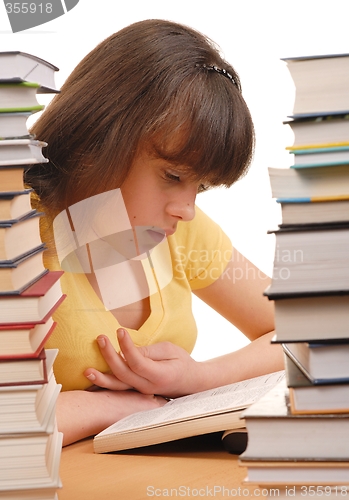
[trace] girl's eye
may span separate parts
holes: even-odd
[[[180,176],[179,176],[167,171],[165,171],[165,176],[166,180],[171,181],[180,182]]]

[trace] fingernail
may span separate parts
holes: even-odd
[[[118,338],[121,339],[124,337],[125,333],[126,332],[122,329],[118,329],[117,334],[118,334]]]
[[[96,380],[96,376],[92,373],[88,375],[86,375],[86,379],[87,377],[90,381],[94,381]]]
[[[98,343],[101,348],[104,348],[106,346],[106,342],[104,337],[98,337],[97,340]]]

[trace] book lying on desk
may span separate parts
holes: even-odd
[[[242,413],[248,433],[248,442],[246,450],[240,457],[242,461],[280,461],[303,460],[328,462],[326,461],[349,461],[349,448],[346,441],[343,437],[349,435],[349,414],[345,413],[325,414],[293,414],[288,404],[288,391],[285,378],[254,404]]]
[[[341,224],[331,224],[319,226],[300,226],[289,228],[280,228],[275,231],[276,245],[271,286],[268,290],[269,295],[298,293],[325,292],[335,292],[349,290],[349,254],[347,250],[349,246],[349,227],[347,223]]]
[[[268,168],[270,182],[272,191],[272,196],[280,201],[319,201],[349,199],[349,165],[332,165],[334,166],[311,167],[302,169],[290,168]]]
[[[272,342],[299,342],[318,341],[348,339],[349,309],[349,294],[336,293],[319,295],[310,293],[307,297],[301,294],[288,297],[283,295],[281,299],[279,295],[270,295],[268,288],[265,293],[271,300],[275,299],[274,305],[275,317],[275,336]]]
[[[44,246],[41,239],[38,218],[43,214],[32,209],[28,214],[18,219],[4,221],[0,221],[0,263],[3,264],[17,259],[24,255]],[[27,201],[25,196],[19,196],[19,198],[23,198]],[[0,198],[0,208],[1,206],[1,196]]]
[[[0,224],[4,222],[13,221],[17,220],[35,213],[36,212],[32,209],[30,196],[32,191],[31,189],[26,189],[19,192],[0,192]],[[0,180],[2,180],[1,171],[0,172]],[[23,176],[23,170],[22,173]]]
[[[349,110],[349,95],[348,91],[349,85],[349,54],[344,53],[342,54],[318,55],[297,57],[283,58],[286,63],[296,88],[295,100],[294,104],[293,113],[295,115],[341,112]]]
[[[45,321],[48,317],[65,298],[61,288],[60,279],[63,273],[62,271],[48,271],[38,280],[20,294],[5,294],[1,296],[0,321],[1,325],[13,324],[18,325]]]
[[[294,414],[308,413],[312,414],[321,413],[349,413],[349,383],[337,383],[321,385],[314,385],[305,375],[287,354],[285,354],[285,364],[286,378],[289,394],[290,411]]]
[[[0,53],[0,82],[36,82],[39,84],[38,93],[55,93],[59,92],[55,84],[55,74],[58,70],[58,68],[52,64],[36,56],[20,51],[5,51]]]
[[[281,205],[282,219],[282,223],[279,227],[286,227],[290,225],[317,224],[335,223],[344,222],[349,222],[349,195],[347,200],[341,199],[343,200],[314,201],[304,199],[303,201],[299,200],[285,202],[277,200]]]
[[[95,436],[93,444],[95,453],[103,453],[136,448],[219,431],[236,428],[240,429],[245,427],[244,421],[240,419],[241,411],[256,401],[272,387],[285,377],[285,373],[281,371],[221,387],[174,399],[170,401],[160,408],[147,411],[139,412],[122,419]]]
[[[283,123],[291,128],[294,136],[294,140],[292,146],[288,149],[303,147],[314,147],[326,144],[338,144],[347,143],[349,140],[349,112],[346,113],[333,115],[329,114],[325,114],[315,117],[312,115],[304,115],[303,118],[295,119],[291,117]]]

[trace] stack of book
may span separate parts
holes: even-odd
[[[295,160],[290,168],[269,170],[273,197],[281,204],[282,222],[275,232],[276,246],[272,283],[265,293],[275,306],[275,342],[283,345],[285,358],[286,379],[244,413],[248,435],[247,449],[240,457],[240,463],[248,468],[248,482],[273,485],[297,485],[299,497],[310,493],[304,489],[309,485],[324,487],[349,485],[349,321],[349,54],[286,59],[296,87],[294,114],[286,123],[294,130],[294,143],[289,149]]]
[[[48,500],[57,498],[57,490],[60,486],[59,469],[62,444],[62,436],[57,429],[55,409],[61,387],[56,381],[53,371],[53,363],[58,351],[44,348],[45,343],[55,327],[52,314],[64,298],[60,283],[61,272],[51,272],[45,269],[43,261],[44,244],[41,240],[39,228],[40,214],[32,208],[30,200],[31,190],[25,188],[23,172],[33,164],[48,162],[41,151],[45,144],[29,134],[27,127],[27,118],[44,107],[38,103],[37,92],[57,92],[54,83],[54,72],[58,69],[39,58],[20,52],[1,52],[0,57],[0,498]]]

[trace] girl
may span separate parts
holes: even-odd
[[[132,25],[109,37],[83,59],[33,127],[31,132],[48,144],[46,155],[51,162],[29,168],[26,181],[35,191],[34,204],[47,214],[42,223],[42,238],[48,245],[44,263],[51,270],[63,269],[62,288],[67,297],[54,316],[58,324],[46,346],[59,348],[54,373],[62,388],[57,407],[58,427],[64,434],[64,444],[95,434],[127,414],[163,404],[163,397],[176,397],[281,369],[283,365],[280,349],[269,344],[273,328],[273,306],[262,294],[269,280],[249,262],[249,274],[244,276],[247,260],[236,251],[220,228],[194,205],[197,193],[216,186],[230,186],[246,173],[252,158],[254,143],[254,131],[250,114],[242,96],[238,74],[220,55],[213,43],[201,34],[177,23],[159,20],[147,20]],[[253,342],[238,351],[204,362],[196,362],[190,356],[197,334],[191,307],[191,292],[195,294],[239,328]],[[62,242],[72,241],[69,252]],[[137,245],[137,251],[129,250],[130,243]],[[240,280],[233,279],[239,271]]]

